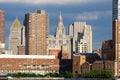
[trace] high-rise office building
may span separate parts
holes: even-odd
[[[119,75],[120,73],[120,0],[113,0],[112,5],[112,23],[113,21],[112,28],[112,32],[113,46],[114,55],[113,58],[114,56],[115,66],[114,64],[115,67],[114,68],[115,72],[114,70],[115,74],[115,75]]]
[[[112,19],[113,21],[118,20],[120,20],[120,0],[113,0],[112,5]]]
[[[47,41],[48,29],[47,31],[48,27],[48,16],[45,11],[46,10],[37,10],[37,12],[35,13],[28,13],[25,15],[25,19],[24,23],[25,27],[25,40],[26,38],[25,42],[27,43],[25,43],[26,47],[26,54],[31,55],[46,55],[47,53]]]
[[[4,33],[5,29],[4,31],[5,24],[4,26],[5,23],[4,16],[4,11],[0,10],[0,54],[4,54],[5,44],[5,39],[4,41],[5,36]]]
[[[57,54],[61,53],[61,49],[62,50],[64,54],[62,54],[62,57],[66,57],[63,55],[67,55],[68,57],[66,58],[71,58],[71,51],[69,50],[71,50],[70,47],[71,46],[70,37],[69,35],[66,35],[65,26],[64,28],[63,19],[61,13],[60,13],[58,21],[58,24],[56,30],[55,35],[49,35],[47,41],[48,39],[48,51],[49,49],[48,53],[50,54],[55,53]],[[66,48],[70,48],[69,49],[65,49],[65,46]],[[66,50],[68,53],[65,53]],[[63,46],[64,48],[62,48]],[[56,50],[57,48],[57,52]],[[50,53],[51,52],[53,53]]]
[[[75,22],[69,26],[69,34],[72,38],[72,48],[73,52],[78,53],[91,53],[92,51],[92,29],[91,25],[87,25],[86,22]]]
[[[18,51],[17,46],[21,44],[21,25],[19,19],[18,21],[18,17],[17,16],[11,26],[10,30],[9,39],[9,47],[8,45],[9,49],[10,50],[11,50],[13,55],[17,55],[18,53]]]

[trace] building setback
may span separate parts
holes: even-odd
[[[47,42],[46,38],[47,39],[48,32],[47,28],[48,30],[48,16],[44,10],[37,10],[37,12],[35,13],[28,13],[25,15],[25,19],[24,23],[25,27],[25,37],[26,41],[25,39],[26,50],[26,54],[31,55],[46,55],[47,53]]]
[[[70,59],[71,57],[71,47],[70,36],[68,35],[66,35],[65,26],[64,28],[63,19],[61,13],[60,13],[58,22],[56,30],[55,35],[49,35],[47,39],[48,45],[48,52],[50,55],[53,54],[57,56],[58,54],[59,58]]]
[[[69,26],[69,34],[72,38],[72,48],[73,52],[82,53],[91,53],[92,51],[92,29],[91,25],[87,25],[86,22],[75,22]]]

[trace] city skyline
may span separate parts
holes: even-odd
[[[2,32],[4,27],[2,26],[5,22],[5,33],[6,47],[8,43],[7,39],[9,35],[9,49],[4,49],[3,44],[5,43],[0,43],[0,64],[1,62],[0,69],[0,73],[7,75],[10,73],[16,76],[13,78],[20,77],[15,74],[23,73],[35,73],[35,74],[39,73],[43,75],[55,73],[55,76],[49,76],[49,78],[54,77],[73,78],[86,77],[95,78],[93,77],[102,79],[103,78],[107,79],[107,78],[111,79],[115,76],[120,75],[120,35],[120,14],[119,10],[120,6],[120,0],[112,0],[112,2],[107,0],[103,1],[89,0],[90,1],[84,0],[75,0],[77,1],[70,0],[62,1],[64,0],[59,1],[51,0],[47,2],[38,0],[34,1],[24,0],[25,1],[15,0],[0,0],[0,7],[2,6],[4,8],[0,8],[0,11],[3,12],[0,15],[0,21],[2,25],[0,26],[2,28],[1,33],[1,40],[4,36]],[[16,15],[16,18],[13,23],[12,18]],[[6,17],[4,19],[4,13],[6,13]],[[10,35],[8,34],[10,30]],[[21,78],[26,76],[21,76]],[[29,76],[32,78],[32,75]],[[94,75],[90,74],[93,73]],[[13,53],[13,55],[10,54]],[[12,27],[11,25],[12,22]]]
[[[6,42],[7,44],[7,39],[9,35],[9,29],[12,23],[17,15],[22,25],[25,17],[25,15],[26,13],[33,12],[37,10],[38,9],[42,9],[46,10],[50,17],[50,24],[49,28],[50,30],[50,34],[54,34],[57,25],[59,13],[60,11],[62,12],[63,20],[64,23],[68,34],[68,26],[76,21],[86,21],[86,23],[92,25],[93,31],[93,49],[96,49],[101,48],[102,41],[107,40],[112,38],[112,20],[111,15],[112,17],[112,10],[111,5],[112,7],[112,1],[110,0],[102,1],[104,0],[94,1],[96,0],[91,0],[88,2],[86,2],[83,0],[85,2],[81,2],[81,0],[77,0],[76,2],[73,2],[73,0],[69,0],[63,3],[61,3],[62,1],[59,3],[55,3],[54,0],[50,2],[46,3],[40,3],[38,2],[37,4],[33,3],[27,3],[27,0],[23,3],[23,2],[19,0],[15,2],[13,1],[15,0],[10,0],[14,2],[4,2],[0,1],[0,9],[4,10],[5,12],[5,22],[6,38]],[[73,3],[70,2],[72,1]],[[19,2],[21,3],[18,3]],[[70,4],[67,4],[68,3]],[[8,6],[5,6],[6,5]],[[16,6],[18,7],[15,7]]]

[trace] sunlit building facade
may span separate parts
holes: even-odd
[[[4,11],[0,10],[0,54],[4,54],[5,42],[5,37],[4,33],[5,29],[4,31],[5,23],[5,15]]]
[[[11,50],[13,55],[18,55],[18,51],[17,46],[21,44],[21,27],[22,27],[19,20],[18,21],[18,17],[17,16],[11,26],[10,30],[9,39],[9,47],[8,45],[9,49],[10,50]]]
[[[70,46],[71,46],[70,38],[69,35],[66,35],[65,27],[64,28],[63,19],[62,18],[61,12],[59,16],[58,25],[57,25],[56,32],[55,32],[55,35],[50,35],[48,36],[48,53],[50,53],[51,52],[51,49],[54,50],[58,49],[59,51],[58,53],[55,54],[58,54],[61,53],[61,52],[66,50],[68,53],[65,53],[63,55],[65,54],[67,56],[67,58],[71,58],[71,49]],[[66,45],[67,47],[66,47],[68,49],[62,48],[63,45]],[[69,48],[69,49],[68,48]],[[69,50],[69,51],[68,50]],[[61,54],[62,55],[62,54]]]
[[[115,71],[115,75],[120,75],[120,0],[113,0],[112,5],[112,23],[113,21],[112,28],[112,33],[113,45],[114,57],[113,55],[115,63],[114,71],[115,69],[114,73]]]
[[[72,38],[72,48],[73,52],[74,52],[77,53],[75,52],[80,53],[91,53],[92,51],[92,29],[91,25],[87,25],[86,22],[75,22],[69,26],[69,34]]]
[[[24,23],[25,27],[25,43],[26,47],[25,51],[26,49],[26,54],[31,55],[46,55],[47,53],[47,41],[48,29],[47,31],[48,27],[48,16],[45,11],[46,10],[37,10],[37,12],[35,13],[28,13],[25,15],[25,19]]]

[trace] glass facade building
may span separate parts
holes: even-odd
[[[118,20],[120,20],[120,0],[113,0],[112,7],[112,19],[113,21]]]

